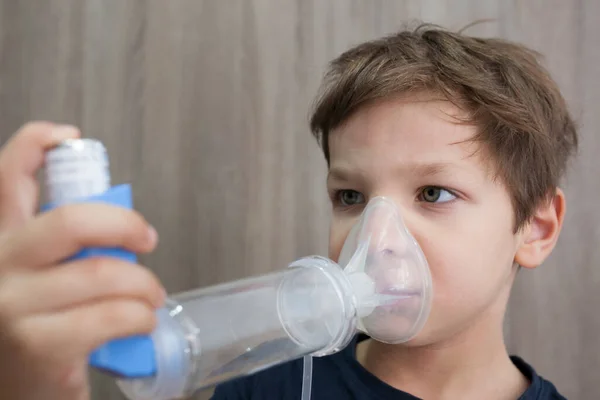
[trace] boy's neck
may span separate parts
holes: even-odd
[[[502,333],[502,322],[493,314],[482,319],[465,331],[444,342],[429,346],[413,348],[386,344],[371,340],[363,342],[356,351],[359,362],[369,371],[387,384],[421,398],[450,399],[479,399],[483,398],[506,399],[516,399],[525,391],[529,383],[512,362],[507,352]]]

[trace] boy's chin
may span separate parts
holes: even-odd
[[[368,326],[368,331],[367,335],[373,339],[380,342],[408,348],[412,348],[425,347],[437,344],[444,341],[444,333],[434,327],[428,321],[419,332],[409,337],[413,328],[414,322],[400,316],[387,316],[387,318],[378,320],[366,318],[365,322]]]
[[[416,316],[410,316],[383,311],[379,312],[376,311],[372,314],[364,318],[363,322],[368,331],[369,336],[378,341],[393,344],[398,343],[406,345],[410,345],[414,342],[418,342],[425,332],[422,330],[415,335],[415,329]]]

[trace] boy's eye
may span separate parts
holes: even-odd
[[[363,194],[357,191],[353,190],[340,190],[337,194],[337,198],[340,203],[344,206],[352,206],[364,203],[365,199]]]
[[[422,201],[430,203],[443,203],[448,202],[453,200],[457,197],[449,191],[440,187],[433,186],[429,186],[422,189],[419,197]]]

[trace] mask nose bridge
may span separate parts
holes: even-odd
[[[342,267],[346,266],[350,259],[355,256],[359,248],[367,269],[388,261],[397,261],[411,251],[411,236],[404,222],[401,208],[391,197],[383,196],[377,196],[370,199],[364,208],[361,214],[353,224],[346,236],[344,243],[338,257],[338,261]]]
[[[363,218],[365,217],[363,230],[364,234],[363,239],[369,239],[368,250],[368,257],[385,257],[400,256],[408,250],[408,239],[405,230],[404,220],[401,209],[393,200],[387,197],[380,196],[371,200],[366,209]]]

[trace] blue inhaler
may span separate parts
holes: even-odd
[[[74,139],[65,141],[46,153],[45,166],[45,179],[48,202],[40,208],[43,212],[68,203],[83,202],[101,202],[130,209],[132,208],[132,197],[131,186],[126,184],[110,187],[109,163],[106,150],[100,141],[89,139]],[[133,378],[155,374],[156,368],[150,336],[135,336],[109,342],[97,349],[90,355],[89,364],[96,368],[118,376]],[[71,260],[98,256],[119,258],[130,262],[136,262],[137,258],[135,254],[120,248],[85,248],[70,258]]]
[[[117,376],[117,385],[129,400],[169,400],[187,397],[198,391],[296,359],[304,358],[304,375],[301,379],[303,400],[308,400],[311,392],[312,357],[325,356],[342,350],[359,331],[385,343],[402,343],[411,339],[421,331],[429,315],[432,295],[431,277],[427,262],[419,246],[404,224],[398,208],[390,199],[378,197],[371,200],[346,239],[338,262],[319,256],[304,257],[275,272],[170,295],[165,307],[157,310],[158,327],[148,336],[138,336],[109,342],[90,355],[90,365]],[[107,157],[104,147],[94,139],[68,140],[48,153],[46,172],[47,188],[51,202],[43,209],[50,209],[65,203],[81,201],[100,201],[131,208],[131,193],[128,184],[110,188]],[[118,249],[85,249],[74,257],[106,255],[135,260],[135,256]]]

